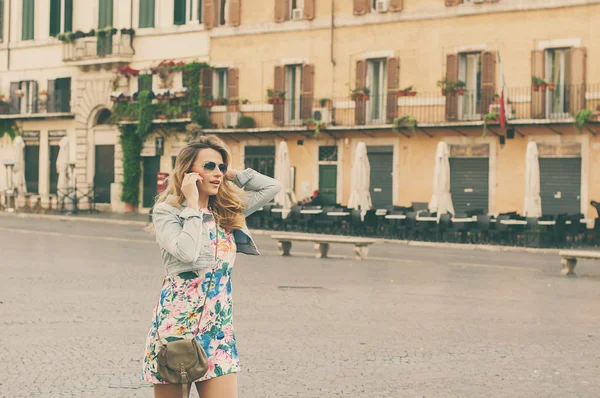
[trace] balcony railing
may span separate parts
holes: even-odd
[[[60,92],[56,91],[56,97],[51,101],[38,99],[34,101],[28,101],[21,104],[10,102],[0,102],[0,115],[15,115],[15,117],[44,117],[48,114],[71,113],[70,102],[63,103],[63,98]],[[20,101],[26,101],[24,96]]]
[[[481,91],[466,90],[442,95],[441,91],[420,93],[413,95],[383,95],[379,97],[358,98],[353,100],[348,97],[308,101],[304,98],[280,99],[273,101],[248,103],[223,101],[213,101],[221,104],[204,107],[203,112],[208,111],[208,129],[213,130],[294,130],[298,131],[318,129],[391,129],[396,121],[402,121],[400,126],[409,127],[414,122],[417,127],[470,126],[482,125],[486,121],[496,120],[500,112],[500,96],[494,93],[482,95]],[[505,93],[506,101],[506,115],[509,124],[573,123],[575,115],[585,108],[596,112],[590,121],[600,121],[600,84],[583,86],[558,86],[551,89],[533,91],[532,87],[508,88]],[[156,100],[153,106],[154,121],[165,123],[186,123],[193,119],[193,110],[198,106],[186,97]],[[124,102],[117,102],[113,111],[119,122],[137,123],[137,108],[126,98]]]
[[[233,121],[238,120],[243,116],[252,118],[255,128],[297,129],[320,119],[325,125],[356,128],[390,128],[396,118],[411,116],[420,127],[431,127],[449,125],[481,125],[485,119],[490,120],[500,112],[500,93],[488,93],[477,91],[466,90],[442,95],[441,91],[431,92],[417,92],[415,96],[393,95],[370,96],[353,100],[348,97],[335,98],[322,105],[316,100],[307,105],[305,98],[283,99],[272,104],[268,102],[254,103],[237,106],[215,106],[211,108],[211,125],[212,129],[235,128]],[[509,123],[572,123],[575,115],[582,109],[596,110],[600,105],[600,84],[558,86],[534,91],[532,87],[507,88],[505,93],[506,101],[506,115]]]
[[[88,37],[77,39],[71,43],[67,42],[63,44],[63,62],[82,64],[96,64],[118,62],[126,62],[130,60],[133,54],[133,49],[131,45],[131,36],[120,34],[112,36],[100,37]]]

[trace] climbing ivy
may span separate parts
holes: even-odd
[[[142,174],[141,165],[141,153],[145,139],[152,133],[152,121],[156,111],[162,111],[161,107],[165,108],[168,118],[177,118],[184,109],[179,103],[174,103],[169,106],[165,103],[152,104],[152,93],[148,91],[143,91],[138,94],[136,102],[116,102],[113,108],[113,122],[117,123],[126,120],[139,120],[137,124],[123,124],[119,126],[121,143],[123,155],[123,176],[121,200],[126,203],[130,203],[137,207],[139,203],[139,186]],[[206,63],[193,62],[184,64],[179,63],[168,67],[175,71],[181,70],[183,74],[183,85],[187,90],[192,123],[207,128],[210,124],[208,109],[203,106],[204,101],[201,94],[201,69],[211,67]]]
[[[150,135],[152,128],[153,108],[150,97],[149,91],[143,91],[138,95],[137,106],[137,113],[139,116],[139,121],[137,125],[133,125],[129,124],[120,126],[120,139],[123,155],[123,176],[121,200],[126,203],[130,203],[136,206],[139,204],[139,185],[142,173],[141,166],[141,153],[145,139]]]
[[[21,132],[20,128],[14,120],[0,119],[0,138],[3,138],[6,133],[10,137],[12,141],[16,136],[21,134]]]
[[[207,68],[211,67],[207,63],[191,62],[182,66],[183,76],[183,86],[188,88],[188,94],[191,106],[191,116],[192,122],[197,124],[205,128],[209,127],[210,121],[208,109],[200,104],[204,103],[201,93],[201,87],[200,76],[202,68]]]

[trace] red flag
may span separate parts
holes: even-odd
[[[500,121],[500,125],[502,129],[505,129],[507,120],[506,117],[505,99],[504,94],[504,87],[502,87],[502,89],[500,99],[500,113],[499,117]]]

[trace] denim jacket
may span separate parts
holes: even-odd
[[[181,207],[175,207],[163,201],[153,209],[153,221],[157,241],[160,248],[162,260],[168,275],[176,274],[189,271],[197,271],[207,268],[212,268],[215,262],[213,250],[210,243],[209,231],[203,228],[203,218],[213,216],[194,209],[188,208],[185,201]],[[238,186],[246,191],[245,199],[246,205],[243,212],[244,216],[248,216],[270,202],[281,189],[280,183],[251,169],[247,169],[235,175],[233,182]],[[260,254],[246,224],[241,229],[233,231],[237,252],[252,255]]]

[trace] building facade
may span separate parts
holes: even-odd
[[[102,193],[111,180],[109,201],[115,211],[123,208],[118,200],[122,171],[116,125],[100,123],[111,109],[110,92],[135,94],[143,84],[155,92],[182,87],[182,77],[176,74],[166,85],[151,69],[163,60],[206,62],[212,67],[202,72],[202,105],[211,116],[201,132],[221,135],[233,151],[234,167],[252,167],[273,176],[277,143],[283,139],[288,142],[297,198],[304,198],[318,188],[325,203],[348,203],[352,162],[357,142],[365,141],[371,164],[371,192],[376,208],[430,201],[437,142],[444,141],[450,146],[452,195],[457,212],[479,209],[492,213],[523,210],[526,143],[534,140],[539,147],[543,210],[544,214],[579,213],[595,217],[587,202],[600,198],[600,128],[596,122],[600,97],[600,45],[593,40],[600,32],[593,20],[600,12],[600,0],[355,0],[351,1],[283,0],[215,0],[93,1],[93,13],[79,2],[29,0],[38,4],[32,25],[27,1],[4,2],[1,91],[13,92],[17,81],[26,93],[50,87],[53,80],[54,93],[65,93],[70,78],[70,109],[65,108],[66,94],[55,94],[51,110],[39,111],[28,98],[15,103],[11,96],[12,113],[3,117],[20,120],[28,146],[39,135],[38,174],[38,193],[51,193],[53,144],[62,130],[76,138],[77,177]],[[173,116],[156,122],[143,152],[142,208],[151,207],[156,171],[171,172],[173,158],[186,141],[189,115]],[[80,38],[64,43],[50,35],[59,28],[65,31],[71,22],[73,32],[114,25],[119,32],[112,37],[112,55],[106,55],[102,37]],[[111,87],[117,66],[131,66],[140,75],[119,79],[114,91]],[[57,19],[50,3],[72,8],[73,22]],[[497,121],[503,102],[508,126],[502,129]],[[122,28],[135,30],[134,36],[121,32]],[[157,137],[165,146],[156,152]],[[35,157],[35,149],[26,149],[27,156]],[[579,130],[574,122],[587,119]],[[91,50],[79,44],[90,40]]]

